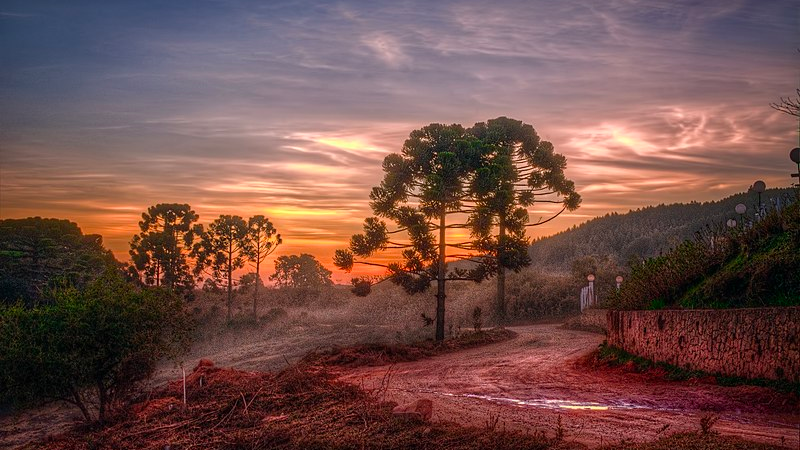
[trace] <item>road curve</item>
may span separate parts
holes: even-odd
[[[597,347],[604,340],[602,335],[562,329],[557,325],[533,325],[512,328],[519,335],[510,341],[387,367],[367,367],[342,371],[341,378],[369,389],[388,400],[403,404],[421,398],[428,398],[434,401],[434,420],[449,421],[479,426],[488,426],[525,431],[542,430],[552,435],[560,418],[567,439],[593,447],[612,442],[653,440],[661,434],[698,430],[701,417],[711,414],[719,418],[713,429],[724,434],[734,434],[749,440],[785,446],[789,448],[800,448],[800,417],[797,403],[789,401],[786,396],[764,388],[750,386],[724,387],[706,383],[663,381],[650,376],[616,370],[597,370],[575,362]]]

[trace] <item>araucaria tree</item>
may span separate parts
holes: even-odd
[[[565,178],[566,158],[555,152],[552,143],[541,140],[532,126],[517,120],[502,117],[477,124],[467,131],[482,143],[484,151],[481,165],[477,170],[469,187],[470,197],[465,203],[465,209],[470,211],[469,223],[472,241],[457,244],[462,249],[482,255],[480,260],[487,275],[497,274],[496,314],[501,323],[505,322],[507,311],[505,296],[505,270],[518,271],[531,263],[528,253],[529,241],[526,235],[526,228],[548,222],[567,210],[572,211],[579,206],[581,199],[575,190],[573,182]],[[553,210],[531,223],[527,209],[535,205],[547,212],[546,204],[556,206]]]
[[[139,223],[140,233],[133,237],[130,244],[130,253],[135,268],[143,274],[143,282],[148,285],[163,286],[178,292],[191,293],[194,284],[187,258],[200,228],[196,223],[199,217],[188,204],[156,204],[142,214],[142,219]]]
[[[231,320],[233,278],[232,274],[235,270],[242,269],[251,251],[250,242],[248,238],[248,225],[242,217],[234,215],[220,215],[202,234],[200,239],[191,253],[196,257],[195,274],[199,276],[204,272],[210,275],[216,285],[226,287],[227,295],[227,321]]]
[[[447,245],[446,231],[462,225],[447,223],[452,214],[460,214],[467,184],[481,161],[481,143],[469,135],[461,125],[432,124],[421,129],[413,131],[405,142],[400,154],[390,154],[384,159],[383,166],[385,174],[383,181],[370,192],[371,208],[376,216],[365,220],[364,233],[351,237],[349,249],[337,251],[333,260],[336,266],[349,272],[355,263],[382,266],[388,269],[391,280],[400,285],[409,293],[425,291],[434,280],[437,284],[435,337],[438,342],[444,339],[446,280],[459,278],[446,274]],[[402,262],[385,265],[361,260],[385,249],[402,249]],[[397,228],[390,232],[382,218],[396,222]],[[408,239],[396,240],[390,239],[389,234],[404,233]]]
[[[247,239],[249,242],[249,251],[247,257],[251,263],[255,270],[255,282],[253,302],[253,317],[257,318],[257,305],[259,297],[259,285],[261,284],[260,271],[260,265],[267,257],[273,253],[282,242],[281,236],[277,232],[272,223],[264,215],[257,215],[249,218],[248,223]]]

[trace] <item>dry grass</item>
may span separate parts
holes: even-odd
[[[773,450],[782,448],[766,444],[760,444],[728,436],[723,436],[713,433],[706,433],[699,432],[695,433],[684,433],[676,434],[648,443],[621,443],[603,447],[599,450],[715,450]]]
[[[310,352],[302,361],[312,365],[350,367],[376,366],[417,360],[439,354],[500,342],[514,338],[517,333],[500,327],[488,330],[461,334],[457,337],[451,338],[439,343],[430,340],[411,344],[364,344],[345,347],[332,347],[327,349]]]
[[[123,449],[187,449],[192,448],[215,449],[348,449],[355,448],[378,449],[398,448],[443,449],[537,449],[558,448],[558,443],[541,435],[528,435],[475,428],[466,428],[446,423],[431,424],[421,421],[396,418],[391,413],[392,403],[382,403],[374,396],[352,385],[336,381],[327,371],[301,366],[294,366],[279,373],[245,372],[208,366],[200,367],[188,377],[188,408],[182,409],[182,384],[176,381],[149,399],[143,399],[130,407],[126,415],[103,430],[77,429],[70,433],[27,448],[45,448],[58,450]]]

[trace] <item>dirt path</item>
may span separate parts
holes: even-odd
[[[712,414],[719,417],[713,429],[724,434],[735,434],[749,440],[800,448],[800,417],[797,405],[768,389],[750,386],[724,387],[701,383],[660,381],[643,375],[612,371],[592,370],[576,363],[577,359],[595,349],[603,339],[601,335],[560,329],[558,325],[536,325],[512,328],[520,335],[511,341],[389,367],[367,367],[345,372],[342,378],[370,389],[378,389],[389,371],[390,381],[384,394],[388,400],[404,403],[420,398],[431,398],[434,403],[434,419],[476,425],[522,430],[544,430],[552,435],[560,418],[567,439],[593,446],[625,439],[635,441],[652,440],[660,434],[699,430],[701,416]]]

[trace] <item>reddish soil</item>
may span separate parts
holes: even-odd
[[[650,441],[667,434],[699,430],[701,418],[710,414],[719,418],[712,429],[723,434],[736,435],[748,440],[800,449],[800,405],[788,395],[765,388],[751,386],[723,387],[698,380],[682,381],[667,381],[649,374],[630,373],[623,368],[611,370],[586,365],[587,357],[603,340],[602,335],[562,329],[557,325],[534,325],[511,328],[519,334],[515,339],[487,346],[391,366],[342,369],[341,379],[375,390],[389,400],[404,404],[423,398],[433,400],[434,409],[433,420],[452,421],[467,425],[490,426],[496,422],[498,427],[523,431],[544,430],[551,434],[560,420],[567,439],[586,444],[591,447],[623,441]],[[381,389],[389,378],[388,390]]]

